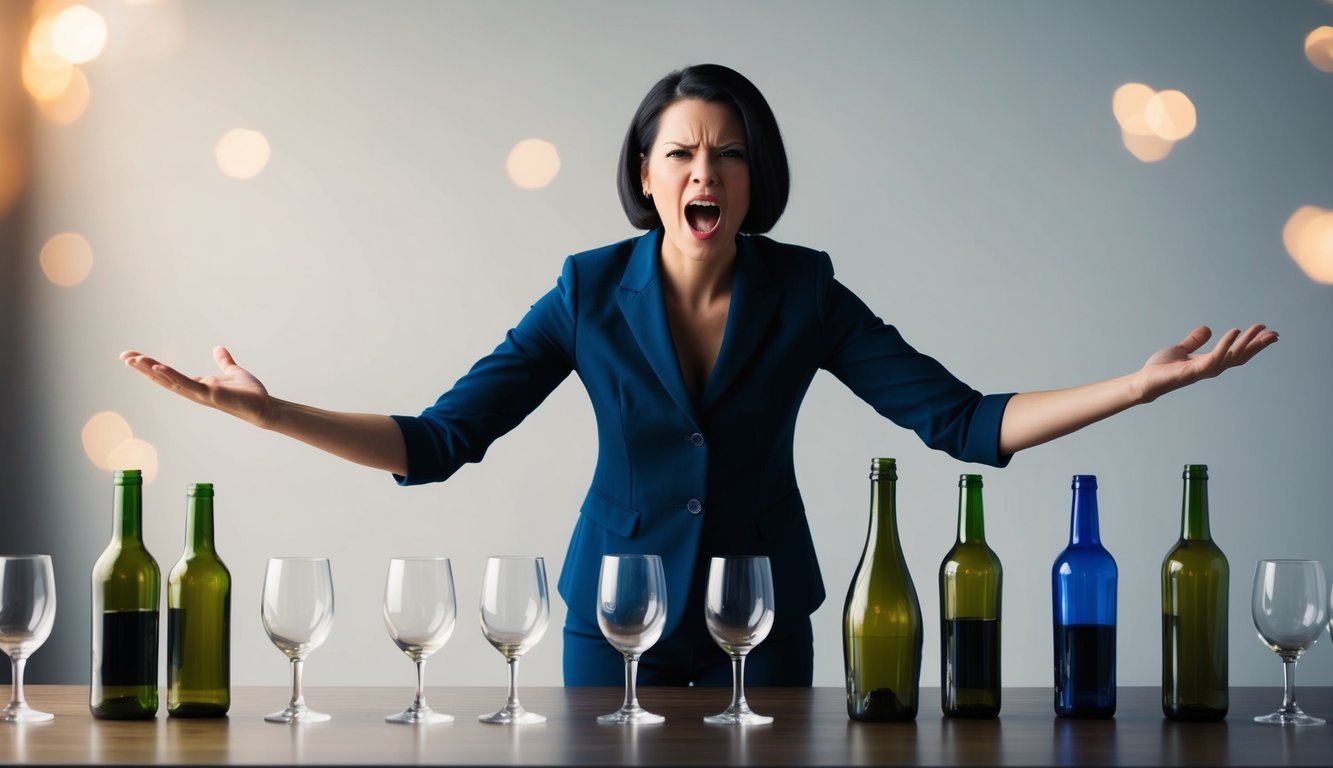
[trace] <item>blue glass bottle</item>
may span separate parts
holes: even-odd
[[[1116,643],[1117,565],[1100,541],[1095,475],[1074,475],[1072,485],[1073,495],[1069,544],[1056,560],[1052,570],[1055,687],[1054,708],[1058,716],[1076,718],[1105,718],[1114,716],[1116,705]]]

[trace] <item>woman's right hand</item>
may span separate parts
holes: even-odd
[[[213,355],[219,369],[219,374],[200,377],[189,377],[167,365],[136,351],[125,351],[119,357],[127,365],[161,386],[193,401],[222,411],[261,427],[270,427],[274,417],[275,402],[261,382],[249,372],[237,365],[226,348],[219,346],[214,348]]]

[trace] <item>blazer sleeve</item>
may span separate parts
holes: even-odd
[[[402,431],[406,447],[408,470],[406,476],[394,475],[402,486],[446,480],[465,463],[480,461],[491,443],[518,425],[567,377],[574,367],[576,268],[573,257],[568,257],[555,287],[538,300],[498,347],[481,360],[419,416],[392,416]]]
[[[1012,393],[983,395],[958,379],[936,360],[915,350],[903,339],[897,329],[881,320],[852,292],[834,278],[831,261],[821,253],[817,286],[824,354],[822,365],[885,418],[914,431],[928,447],[943,451],[960,460],[1004,467],[1013,455],[1000,455],[998,441],[1004,409]]]

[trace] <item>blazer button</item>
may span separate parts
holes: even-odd
[[[691,435],[689,439],[692,444],[697,447],[704,446],[705,440],[702,434],[696,432]]]
[[[690,499],[686,505],[687,510],[692,514],[699,514],[702,510],[702,505],[700,501],[696,499]]]

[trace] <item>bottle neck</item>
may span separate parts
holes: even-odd
[[[960,483],[959,496],[958,530],[957,537],[958,543],[985,543],[984,516],[981,481],[978,476],[975,481],[967,479],[973,476],[965,476]]]
[[[1181,538],[1185,540],[1211,540],[1207,487],[1207,472],[1192,472],[1187,470],[1184,476],[1184,489],[1183,493]]]
[[[116,484],[113,505],[113,542],[117,542],[124,546],[142,546],[142,486],[138,484]]]
[[[1100,545],[1098,511],[1095,480],[1089,481],[1076,478],[1073,488],[1070,540],[1071,545]]]
[[[899,541],[896,520],[896,480],[886,476],[872,477],[871,488],[872,493],[871,504],[871,514],[869,538],[877,549],[899,549]]]
[[[188,498],[187,519],[186,544],[187,553],[200,552],[214,552],[214,544],[213,497],[192,496]]]

